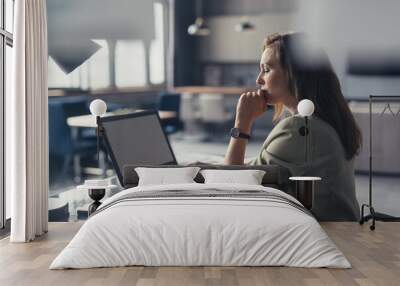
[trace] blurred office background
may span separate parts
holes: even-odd
[[[344,94],[363,132],[365,148],[356,160],[357,194],[361,204],[367,200],[368,178],[365,174],[368,170],[368,95],[373,94],[400,94],[400,38],[397,28],[400,21],[397,16],[400,6],[396,1],[385,1],[237,0],[68,0],[47,0],[49,59],[48,63],[50,166],[50,219],[57,220],[76,219],[89,201],[86,193],[75,190],[77,185],[90,178],[114,178],[112,166],[106,156],[100,167],[97,160],[95,128],[85,125],[89,111],[88,106],[93,99],[100,98],[107,102],[110,111],[119,114],[141,109],[155,109],[173,112],[173,116],[161,120],[180,163],[195,161],[221,162],[229,140],[229,131],[233,124],[236,102],[243,91],[257,89],[256,80],[263,39],[275,32],[303,31],[326,50],[340,79]],[[373,111],[374,128],[378,132],[374,135],[375,179],[378,209],[400,216],[398,187],[400,170],[400,127],[400,104],[391,101],[390,110],[381,113],[387,103],[375,104]],[[256,156],[272,126],[272,108],[255,123],[246,157]]]

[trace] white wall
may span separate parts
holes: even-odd
[[[285,32],[289,30],[295,30],[292,22],[294,21],[294,14],[280,13],[276,14],[263,14],[246,17],[256,26],[255,32],[245,32],[239,33],[234,30],[235,25],[240,22],[242,16],[220,16],[210,17],[206,19],[206,23],[210,27],[211,33],[208,37],[198,37],[199,49],[199,53],[198,58],[203,61],[214,62],[228,62],[235,63],[258,62],[260,58],[262,48],[263,40],[269,35],[276,32]]]

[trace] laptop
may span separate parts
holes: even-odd
[[[138,165],[177,165],[177,161],[169,142],[168,138],[163,130],[157,110],[150,111],[142,111],[129,114],[101,117],[100,122],[104,129],[104,134],[103,139],[121,185],[123,181],[122,175],[124,166],[133,164]]]

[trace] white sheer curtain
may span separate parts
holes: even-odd
[[[46,0],[19,0],[15,2],[14,43],[14,54],[13,91],[10,96],[6,98],[6,167],[6,187],[11,189],[11,233],[10,242],[28,242],[47,231],[48,225],[48,111],[47,60],[48,56],[47,43]]]

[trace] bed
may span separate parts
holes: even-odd
[[[106,200],[86,222],[72,240],[50,265],[50,269],[109,267],[137,265],[152,266],[277,266],[351,268],[350,264],[343,254],[330,239],[310,212],[299,202],[290,195],[280,190],[286,188],[288,173],[279,166],[222,166],[198,165],[203,169],[256,169],[265,171],[261,185],[202,183],[202,177],[199,173],[195,179],[196,183],[145,186],[138,186],[138,176],[134,169],[138,166],[126,166],[124,170],[123,183],[126,189]]]

